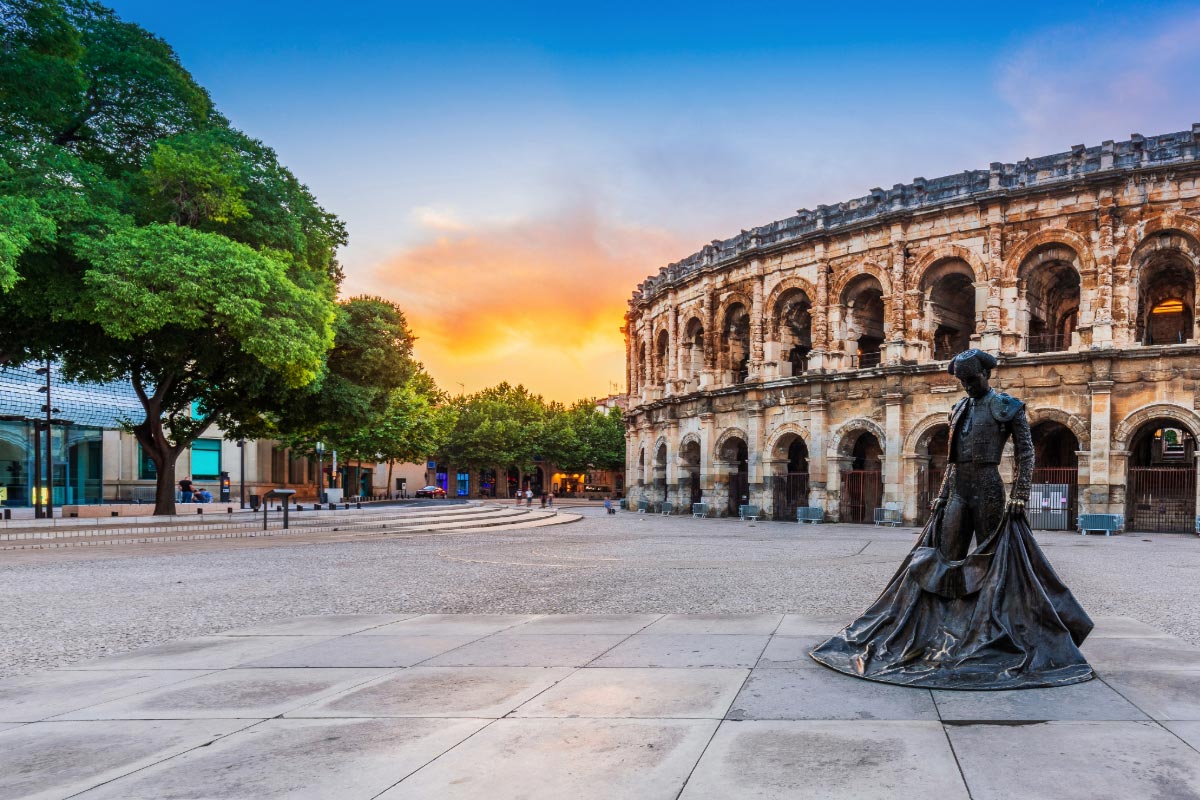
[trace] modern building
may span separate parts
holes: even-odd
[[[123,429],[123,422],[141,420],[144,411],[130,385],[75,383],[64,380],[56,365],[50,363],[49,382],[53,506],[110,502],[153,502],[156,488],[154,463],[146,457],[134,436]],[[384,464],[339,461],[335,471],[332,450],[320,460],[295,454],[275,441],[262,440],[239,442],[226,439],[220,429],[211,425],[180,458],[176,466],[176,478],[190,477],[197,486],[207,487],[218,498],[221,474],[229,476],[233,501],[279,487],[296,488],[298,501],[316,499],[319,466],[324,474],[320,484],[341,486],[345,496],[397,497],[404,485],[409,496],[424,478],[423,464]],[[35,485],[46,486],[46,364],[28,364],[0,369],[0,496],[0,503],[13,508],[33,505]]]
[[[1070,528],[1078,512],[1122,513],[1133,530],[1192,530],[1196,511],[1196,438],[1200,433],[1200,342],[1195,315],[1200,257],[1200,124],[1188,131],[1130,139],[928,180],[924,178],[747,230],[667,266],[636,288],[626,313],[629,494],[682,507],[701,500],[721,514],[751,503],[777,518],[794,519],[798,508],[820,508],[830,520],[871,521],[876,509],[898,510],[909,523],[921,520],[945,470],[948,412],[961,390],[945,369],[948,358],[972,346],[1000,357],[993,385],[1026,401],[1036,443],[1035,524]]]

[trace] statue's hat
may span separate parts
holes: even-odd
[[[950,374],[956,377],[962,377],[973,374],[979,371],[991,371],[997,366],[998,362],[996,358],[987,352],[972,348],[958,354],[949,362],[947,369]]]

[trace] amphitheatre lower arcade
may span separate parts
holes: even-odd
[[[947,412],[961,391],[945,368],[948,358],[972,346],[1001,358],[992,385],[1026,401],[1036,446],[1034,526],[1070,529],[1079,513],[1121,513],[1129,530],[1188,531],[1196,524],[1196,438],[1200,433],[1200,345],[1195,314],[1200,259],[1200,123],[1187,131],[1100,145],[894,187],[742,232],[664,268],[636,288],[626,316],[628,496],[683,511],[703,501],[713,514],[736,514],[739,504],[757,505],[766,517],[795,520],[797,508],[822,508],[826,520],[871,522],[877,509],[899,509],[905,522],[920,522],[946,468]]]

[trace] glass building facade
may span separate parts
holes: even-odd
[[[122,422],[140,419],[144,411],[129,385],[71,383],[63,380],[56,365],[50,364],[51,433],[50,476],[47,472],[44,422],[46,418],[46,374],[37,374],[39,363],[0,369],[0,485],[4,490],[6,506],[30,506],[33,502],[35,485],[52,485],[54,505],[100,503],[103,495],[103,430],[119,428]],[[40,481],[34,479],[40,466]]]

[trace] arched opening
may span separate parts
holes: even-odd
[[[656,447],[654,465],[653,494],[653,499],[658,502],[667,501],[667,462],[668,456],[666,443],[662,442]]]
[[[506,471],[506,475],[507,497],[511,499],[518,496],[520,488],[520,471],[518,467],[514,466],[510,466]]]
[[[647,373],[648,367],[646,346],[643,342],[638,349],[638,358],[635,373],[637,377],[638,387],[640,389],[644,387],[649,378]]]
[[[646,489],[646,451],[643,446],[639,451],[637,465],[636,482],[639,490],[644,496]]]
[[[844,522],[864,523],[873,520],[875,509],[880,507],[882,496],[882,448],[878,439],[873,433],[864,430],[855,436],[849,448],[849,468],[842,471],[841,484],[840,518]]]
[[[1184,250],[1189,244],[1181,238],[1163,234],[1157,245],[1142,258],[1138,276],[1137,338],[1143,345],[1179,344],[1194,338],[1195,270]]]
[[[1140,426],[1131,439],[1127,485],[1126,526],[1132,531],[1175,532],[1185,533],[1194,531],[1196,499],[1195,433],[1176,420],[1164,418],[1149,421]]]
[[[742,303],[735,303],[727,309],[722,326],[721,340],[722,344],[720,368],[725,372],[725,383],[744,383],[749,377],[750,343],[750,314]]]
[[[775,519],[795,521],[797,508],[808,506],[809,487],[808,448],[803,439],[797,434],[790,434],[781,439],[776,448],[776,460],[787,459],[780,474],[774,475],[774,505]]]
[[[885,310],[882,287],[873,275],[862,275],[851,281],[843,293],[843,303],[845,310],[844,337],[850,358],[852,368],[866,368],[878,366],[882,361],[880,349],[885,339]]]
[[[727,511],[730,516],[739,516],[739,505],[749,504],[748,459],[748,450],[746,442],[738,437],[732,437],[723,445],[720,456],[728,472],[728,484]]]
[[[691,440],[684,444],[680,451],[680,456],[682,463],[683,480],[685,485],[686,494],[689,498],[689,503],[694,504],[703,502],[700,474],[700,463],[701,457],[700,446],[697,441]]]
[[[811,314],[812,304],[806,293],[799,289],[793,289],[784,293],[777,302],[773,310],[772,329],[779,347],[780,374],[784,376],[801,374],[807,370],[808,354],[812,349],[812,319]]]
[[[959,259],[950,259],[940,263],[926,271],[921,280],[921,289],[924,300],[924,317],[926,329],[930,334],[934,360],[946,360],[971,347],[971,336],[975,333],[976,323],[975,293],[974,286],[975,277],[970,265]]]
[[[1033,426],[1031,430],[1035,457],[1030,500],[1027,506],[1027,514],[1032,528],[1046,530],[1074,530],[1077,510],[1078,460],[1079,440],[1067,426],[1055,421],[1044,421]]]
[[[654,371],[654,381],[656,385],[664,385],[667,377],[667,370],[669,359],[668,355],[669,349],[669,334],[664,330],[659,332],[656,342],[655,350]]]
[[[698,318],[692,317],[685,327],[684,356],[683,373],[689,384],[689,389],[693,390],[699,387],[699,382],[704,366],[704,330],[702,322]]]
[[[1077,326],[1080,303],[1080,275],[1074,263],[1075,255],[1070,249],[1057,245],[1049,245],[1034,253],[1022,266],[1019,276],[1019,293],[1022,299],[1026,331],[1026,351],[1032,353],[1067,351],[1071,344],[1072,335]]]
[[[526,473],[526,483],[528,488],[532,490],[535,495],[539,495],[545,490],[545,475],[542,466],[535,466],[532,471]]]
[[[918,441],[915,449],[917,455],[921,457],[918,463],[918,512],[923,513],[937,496],[944,478],[949,456],[949,424],[940,424],[932,427],[925,432]]]

